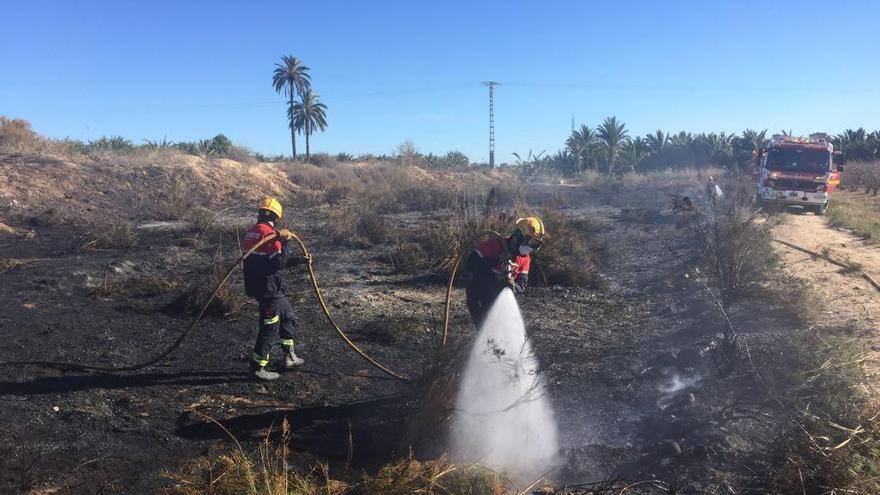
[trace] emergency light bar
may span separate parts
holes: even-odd
[[[770,145],[798,144],[813,145],[817,145],[831,148],[831,141],[827,133],[814,133],[807,138],[775,134],[770,140]]]

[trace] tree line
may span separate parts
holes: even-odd
[[[567,175],[576,175],[588,170],[613,174],[631,171],[646,171],[669,168],[714,166],[728,168],[734,167],[745,168],[750,164],[756,152],[767,146],[770,138],[767,129],[761,130],[747,129],[738,134],[722,132],[718,133],[695,133],[685,132],[671,133],[658,130],[645,136],[632,136],[624,123],[613,117],[608,117],[599,125],[592,128],[583,124],[566,139],[564,148],[552,154],[528,152],[525,156],[514,153],[516,159],[515,164],[531,172],[553,171]],[[848,129],[832,138],[835,148],[843,151],[846,161],[863,161],[880,160],[880,131],[868,132],[862,128],[854,130]],[[780,134],[791,135],[791,131],[781,131]]]

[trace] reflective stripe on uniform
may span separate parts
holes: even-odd
[[[293,346],[295,343],[294,339],[281,339],[280,341],[280,345],[285,346]]]
[[[260,366],[263,367],[267,366],[269,363],[269,355],[263,356],[253,352],[252,357],[253,361]]]
[[[262,320],[264,325],[272,325],[278,323],[280,320],[280,315],[274,315],[276,316],[270,318],[266,318]]]

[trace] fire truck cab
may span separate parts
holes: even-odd
[[[753,174],[757,187],[756,203],[762,206],[776,205],[781,206],[798,205],[819,215],[824,214],[829,202],[829,198],[839,183],[843,167],[834,161],[836,157],[840,161],[840,152],[836,154],[828,134],[817,133],[805,138],[782,135],[774,135],[766,148],[757,156],[753,165]]]

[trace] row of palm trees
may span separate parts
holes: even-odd
[[[612,174],[624,171],[685,167],[713,166],[724,167],[744,167],[750,163],[756,151],[766,147],[769,140],[768,131],[748,129],[739,134],[722,132],[693,134],[688,132],[670,133],[658,130],[645,136],[631,136],[624,123],[611,116],[594,128],[584,125],[573,131],[566,141],[564,149],[554,154],[546,156],[529,154],[527,159],[519,159],[518,164],[530,169],[553,169],[568,174],[577,174],[587,170],[594,170]],[[880,160],[880,130],[869,133],[861,128],[856,130],[847,130],[833,138],[836,149],[842,150],[848,160]],[[791,135],[791,131],[780,132]]]
[[[298,58],[291,55],[282,56],[281,63],[275,64],[272,81],[273,86],[277,93],[284,93],[289,99],[287,114],[291,136],[292,156],[295,160],[297,156],[296,145],[296,134],[304,134],[306,142],[306,161],[310,156],[310,136],[316,131],[323,131],[327,128],[326,114],[327,106],[320,102],[318,94],[312,91],[310,69],[301,62]]]

